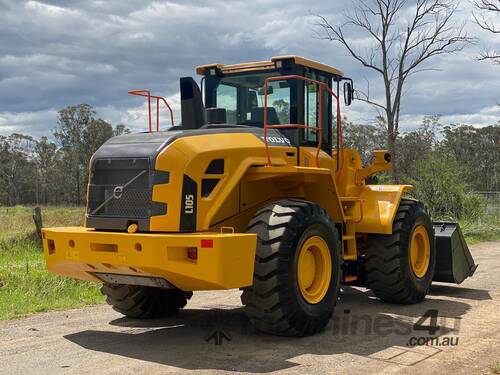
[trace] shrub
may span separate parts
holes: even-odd
[[[415,177],[410,181],[414,186],[412,196],[424,202],[428,207],[433,216],[440,218],[445,218],[460,219],[466,210],[470,209],[473,204],[477,203],[477,197],[468,197],[467,193],[468,187],[464,180],[461,168],[453,159],[448,159],[438,152],[433,152],[415,164]],[[480,208],[476,207],[473,214],[479,214]]]
[[[470,222],[475,222],[481,219],[485,215],[486,209],[486,202],[484,198],[480,195],[475,193],[468,193],[464,196],[462,209],[460,217],[463,221]]]

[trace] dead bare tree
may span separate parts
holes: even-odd
[[[491,19],[495,17],[500,20],[500,0],[478,0],[474,2],[475,9],[479,11],[479,13],[473,13],[473,17],[476,24],[482,29],[491,33],[496,34],[500,34],[500,23],[495,25]],[[478,60],[492,60],[495,64],[500,64],[500,51],[496,51],[483,51],[480,56]]]
[[[331,24],[326,17],[319,15],[317,23],[319,38],[341,43],[352,57],[365,67],[374,71],[380,75],[383,81],[385,96],[380,102],[371,98],[369,92],[357,91],[357,98],[373,106],[383,113],[386,120],[388,146],[393,155],[397,156],[395,146],[399,128],[399,118],[404,85],[409,75],[431,68],[419,68],[422,64],[434,56],[461,51],[472,40],[463,30],[464,25],[455,23],[454,17],[458,4],[456,0],[419,0],[411,3],[405,0],[353,0],[353,10],[345,14],[342,23]],[[355,38],[362,38],[363,48],[358,45]],[[368,39],[370,45],[364,46]]]

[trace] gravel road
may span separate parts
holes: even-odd
[[[421,374],[438,373],[471,374],[484,372],[490,364],[500,361],[500,242],[488,242],[471,246],[471,251],[479,267],[475,275],[459,286],[448,284],[435,284],[427,300],[417,305],[399,306],[382,303],[375,299],[369,291],[361,288],[344,288],[333,319],[322,334],[305,338],[282,338],[256,333],[244,318],[240,303],[238,290],[196,293],[182,313],[172,318],[149,321],[136,321],[124,318],[105,305],[95,307],[39,314],[26,318],[0,322],[0,374],[151,374],[175,372],[194,373],[232,372],[236,371],[260,373],[276,372],[317,374],[332,373],[416,373]],[[434,323],[440,328],[431,336],[428,326],[432,316],[438,316]],[[426,312],[429,317],[415,329],[414,325]]]

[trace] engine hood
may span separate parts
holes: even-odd
[[[103,144],[95,153],[92,159],[123,158],[148,157],[153,163],[158,154],[166,147],[178,138],[192,136],[211,134],[236,133],[250,133],[263,140],[264,132],[263,128],[251,127],[226,127],[219,126],[211,128],[205,128],[189,130],[173,130],[148,133],[150,132],[123,135],[112,138]],[[290,146],[290,140],[279,131],[275,129],[269,129],[267,136],[269,146]]]

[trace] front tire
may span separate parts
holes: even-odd
[[[368,235],[365,263],[365,268],[368,286],[378,298],[387,302],[407,304],[416,303],[424,299],[431,285],[436,261],[436,252],[434,230],[430,216],[422,203],[414,200],[402,199],[393,223],[393,233],[389,235]]]
[[[101,291],[106,297],[106,302],[113,307],[114,310],[130,318],[145,319],[166,317],[177,313],[187,304],[187,300],[191,298],[193,292],[186,292],[179,290],[169,290],[153,287],[130,285],[123,285],[105,284],[101,287]]]
[[[242,300],[245,313],[256,328],[267,333],[286,336],[305,336],[319,332],[326,326],[331,316],[337,299],[340,282],[340,255],[338,233],[332,220],[324,209],[313,203],[297,199],[288,199],[271,204],[258,211],[250,223],[248,232],[257,234],[257,247],[254,271],[253,286],[243,289]]]

